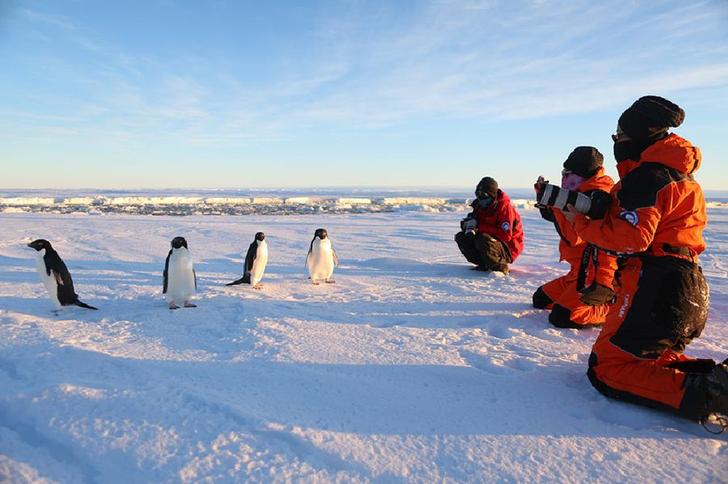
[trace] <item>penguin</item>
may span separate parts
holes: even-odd
[[[47,240],[43,239],[37,239],[27,245],[36,251],[36,268],[40,276],[41,280],[49,294],[51,300],[54,304],[57,310],[65,306],[75,305],[86,309],[97,310],[97,308],[89,305],[80,301],[74,290],[72,278],[65,264],[58,254]]]
[[[259,283],[264,273],[268,258],[268,251],[267,244],[265,240],[265,235],[262,231],[255,234],[254,240],[249,247],[245,259],[243,274],[241,278],[225,285],[230,286],[245,283],[252,285],[254,289],[259,289],[263,286]]]
[[[163,290],[170,309],[178,309],[180,305],[189,308],[198,307],[190,302],[190,298],[194,295],[197,288],[196,274],[194,270],[192,259],[188,249],[187,242],[184,238],[177,236],[171,242],[171,248],[166,258],[164,272]]]
[[[310,278],[315,285],[319,285],[321,281],[328,283],[335,283],[331,278],[335,266],[338,266],[338,257],[332,246],[331,241],[325,228],[320,228],[315,231],[314,239],[312,239],[307,256],[306,262]]]

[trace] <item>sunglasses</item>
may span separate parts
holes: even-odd
[[[611,135],[613,142],[626,141],[632,139],[628,136],[618,127],[616,133]]]
[[[477,190],[476,189],[475,194],[478,199],[491,198],[492,198],[489,194],[482,190]]]
[[[572,171],[565,168],[564,167],[561,172],[562,177],[565,177],[573,173]]]

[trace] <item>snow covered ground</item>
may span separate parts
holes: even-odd
[[[261,481],[571,481],[697,482],[728,481],[728,437],[708,435],[699,425],[651,410],[605,399],[591,387],[585,375],[587,355],[598,330],[558,330],[548,326],[546,313],[530,308],[530,295],[539,285],[566,270],[557,260],[557,237],[552,227],[539,219],[536,210],[522,210],[528,246],[508,276],[470,271],[452,240],[460,214],[415,212],[294,216],[162,216],[0,213],[0,481],[118,482]],[[689,347],[693,354],[723,360],[728,352],[728,209],[713,208],[706,236],[710,246],[702,261],[712,292],[710,322],[702,337]],[[55,316],[36,274],[27,241],[41,236],[50,240],[69,266],[82,299],[101,310],[67,309]],[[171,237],[185,235],[195,258],[199,283],[198,308],[169,311],[161,295],[161,273]],[[305,252],[316,227],[327,227],[342,262],[333,285],[312,286],[304,274]],[[225,287],[224,283],[239,277],[243,253],[257,230],[266,231],[271,260],[260,292],[247,286]]]

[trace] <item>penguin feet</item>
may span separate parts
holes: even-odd
[[[263,284],[259,283],[254,285],[253,284],[253,289],[258,290],[262,290],[263,288]]]
[[[179,306],[178,306],[174,303],[170,303],[169,305],[169,309],[171,310],[175,310],[179,308]]]
[[[198,306],[194,304],[189,302],[185,302],[184,305],[185,308],[195,308]]]
[[[336,282],[336,281],[332,279],[329,279],[325,280],[325,283],[330,284],[335,284]]]

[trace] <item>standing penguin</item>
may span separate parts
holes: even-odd
[[[256,289],[261,289],[260,281],[264,273],[268,258],[268,251],[267,244],[265,240],[265,234],[259,231],[255,236],[254,240],[250,245],[247,252],[244,265],[243,275],[241,278],[225,285],[231,286],[246,283],[251,285]]]
[[[81,302],[74,290],[73,282],[70,274],[65,264],[58,254],[47,240],[43,239],[37,239],[27,245],[37,251],[36,267],[43,283],[47,290],[52,301],[58,310],[63,306],[74,305],[89,309],[96,310],[97,308]]]
[[[171,242],[171,248],[166,259],[164,271],[163,292],[166,296],[167,301],[170,309],[177,309],[180,305],[190,308],[197,306],[190,302],[190,298],[194,295],[197,287],[196,276],[193,266],[192,258],[189,252],[186,240],[182,237],[175,237]]]
[[[317,285],[322,281],[329,283],[335,283],[331,277],[335,267],[339,263],[337,255],[332,246],[330,238],[329,239],[326,229],[320,228],[315,231],[315,235],[311,242],[306,261],[307,266],[310,277],[313,283]]]

